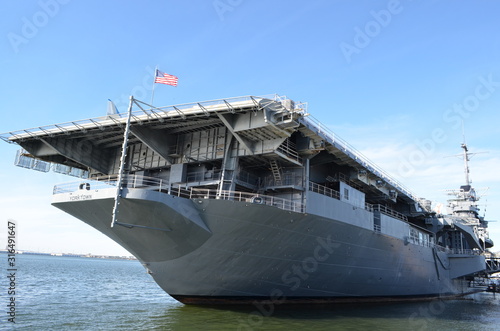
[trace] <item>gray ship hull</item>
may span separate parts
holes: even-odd
[[[465,259],[467,268],[460,270],[463,274],[481,267],[485,259],[480,256],[449,256],[428,243],[416,244],[390,234],[392,228],[405,225],[394,219],[387,218],[380,231],[373,231],[373,214],[365,210],[328,197],[315,197],[316,203],[328,205],[329,217],[321,216],[321,210],[313,205],[317,215],[306,212],[293,212],[258,203],[210,199],[187,199],[163,193],[136,189],[126,189],[121,200],[120,221],[137,227],[109,226],[115,189],[105,189],[83,194],[77,192],[54,195],[53,205],[89,224],[120,244],[140,260],[161,288],[181,302],[198,304],[238,302],[251,302],[259,299],[280,302],[322,302],[403,300],[462,295],[471,291],[463,280],[453,279],[459,276],[451,274],[451,265]]]
[[[54,186],[53,205],[94,227],[121,245],[140,260],[161,287],[179,301],[196,304],[264,301],[297,303],[428,299],[466,294],[473,291],[467,284],[475,277],[498,271],[485,264],[486,248],[493,246],[487,231],[488,221],[479,215],[478,198],[466,175],[466,185],[451,193],[456,197],[448,202],[449,214],[445,215],[432,210],[431,201],[417,196],[310,115],[305,104],[276,95],[264,97],[247,96],[191,103],[157,108],[131,97],[127,114],[111,114],[107,116],[11,132],[0,136],[4,140],[19,144],[23,149],[16,155],[16,165],[42,171],[53,171],[83,178],[77,182]],[[469,152],[462,143],[467,175]]]

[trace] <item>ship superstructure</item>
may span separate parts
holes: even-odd
[[[469,293],[468,281],[476,274],[488,272],[483,253],[491,244],[486,231],[487,223],[478,213],[474,192],[470,185],[462,186],[451,206],[451,215],[441,215],[431,210],[429,201],[419,198],[310,115],[305,104],[276,95],[263,97],[247,96],[157,108],[131,98],[128,114],[109,114],[103,117],[12,132],[1,136],[4,140],[19,144],[23,149],[17,157],[17,165],[44,171],[50,169],[83,177],[79,181],[54,186],[53,205],[89,224],[119,243],[138,258],[161,287],[172,296],[185,303],[251,302],[257,298],[268,298],[277,292],[288,302],[319,302],[393,300],[450,296]]]
[[[465,179],[464,184],[457,190],[448,190],[448,195],[453,196],[448,202],[448,215],[443,217],[443,223],[452,224],[457,227],[464,229],[463,234],[469,237],[469,241],[464,240],[464,236],[460,236],[453,232],[448,234],[447,240],[453,242],[453,244],[447,243],[455,247],[464,247],[468,248],[473,247],[477,247],[483,250],[493,247],[493,242],[488,236],[487,228],[489,223],[479,214],[480,210],[478,206],[478,202],[480,198],[471,184],[470,176],[469,163],[471,154],[468,149],[467,145],[464,141],[461,146],[463,150],[464,169]]]

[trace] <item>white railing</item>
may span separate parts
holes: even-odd
[[[408,220],[407,216],[403,214],[389,208],[383,205],[377,204],[376,205],[372,205],[372,209],[378,211],[383,214],[408,222]]]
[[[397,218],[408,223],[408,219],[406,215],[405,215],[380,204],[373,205],[369,203],[365,203],[365,209],[371,212],[375,211],[379,211],[379,212],[392,217]],[[309,191],[321,194],[339,200],[342,198],[340,192],[314,182],[309,182]]]
[[[364,167],[409,197],[418,202],[419,198],[401,183],[394,179],[386,172],[371,161],[365,156],[344,140],[337,135],[327,127],[312,116],[309,116],[300,118],[300,120],[303,124],[311,129],[319,135],[325,138],[330,143],[339,148],[343,152]]]
[[[365,209],[371,212],[373,212],[374,208],[372,204],[365,202]]]
[[[247,202],[257,204],[261,204],[276,207],[280,209],[297,212],[304,212],[305,210],[303,203],[277,197],[245,192],[210,189],[196,188],[192,187],[188,188],[178,187],[172,187],[170,190],[170,194],[189,199],[217,199]]]
[[[441,246],[437,244],[434,244],[434,248],[435,247],[437,251],[443,252],[449,254],[469,255],[479,255],[483,254],[478,250],[466,249],[450,248]]]
[[[334,190],[322,185],[318,184],[314,182],[309,182],[309,191],[310,191],[324,195],[333,198],[340,200],[340,194],[338,191]]]
[[[304,212],[306,207],[300,202],[294,201],[277,197],[245,192],[231,191],[220,191],[216,189],[207,189],[191,187],[170,186],[168,181],[158,178],[149,177],[134,175],[126,175],[123,181],[123,187],[132,188],[137,188],[162,192],[176,196],[191,199],[217,199],[238,201],[271,206],[284,210],[296,212]],[[96,190],[116,187],[117,179],[118,175],[112,175],[97,178],[90,180],[84,180],[75,182],[59,184],[53,187],[53,194],[57,194],[73,192],[80,190]]]
[[[221,170],[216,170],[218,171],[211,171],[193,172],[187,173],[186,180],[188,183],[193,182],[200,182],[216,180],[220,179],[221,175]]]
[[[83,180],[55,185],[53,190],[53,194],[73,192],[79,190],[95,190],[116,187],[118,175],[110,175],[91,179]],[[139,188],[157,191],[167,191],[169,187],[168,182],[163,179],[136,175],[126,175],[123,180],[122,187],[135,188]]]
[[[282,144],[278,146],[279,147],[275,150],[294,160],[300,163],[302,163],[302,159],[298,153],[296,149],[296,144],[292,142],[287,138]]]
[[[237,174],[236,173],[235,179],[241,182],[243,182],[251,185],[256,187],[257,186],[259,185],[260,178],[257,176],[248,172],[240,170]]]
[[[265,188],[275,186],[295,186],[302,187],[303,185],[303,178],[302,174],[290,173],[282,173],[281,176],[281,182],[277,183],[275,179],[272,175],[265,177],[260,184],[260,188]]]

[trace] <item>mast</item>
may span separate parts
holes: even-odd
[[[464,150],[463,155],[464,163],[465,181],[467,186],[470,186],[469,171],[469,167],[468,163],[470,159],[469,160],[469,155],[467,146],[465,142],[461,144],[461,146]]]
[[[158,66],[155,67],[154,75],[152,91],[151,104],[152,106],[153,104],[154,98],[154,94],[156,82],[156,79],[158,70]]]

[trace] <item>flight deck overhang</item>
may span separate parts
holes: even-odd
[[[318,150],[324,150],[337,158],[339,162],[357,170],[357,172],[351,176],[350,180],[365,184],[371,190],[377,191],[383,199],[395,202],[399,198],[407,203],[415,206],[415,212],[424,214],[429,212],[421,203],[422,199],[418,197],[403,185],[393,178],[386,172],[369,160],[361,153],[347,143],[346,141],[339,137],[311,116],[305,116],[298,119],[301,125],[300,130],[304,136],[309,137],[314,141],[313,145],[318,146]]]
[[[131,126],[139,126],[154,129],[164,128],[178,132],[194,130],[222,124],[219,115],[244,113],[248,111],[256,112],[275,100],[250,96],[177,105],[157,108],[135,99],[131,102],[136,109],[131,112]],[[116,139],[121,140],[121,134],[127,121],[127,114],[114,114],[103,117],[81,120],[58,124],[44,126],[10,132],[0,135],[0,138],[8,142],[13,142],[17,143],[45,137],[57,137],[62,136],[98,138],[109,143]]]
[[[364,185],[388,200],[400,200],[410,204],[415,204],[415,210],[425,212],[425,208],[421,207],[418,198],[402,185],[352,147],[307,113],[306,104],[296,103],[283,97],[275,95],[270,97],[262,97],[248,96],[192,103],[163,107],[155,107],[131,98],[131,126],[129,140],[129,145],[142,143],[164,160],[167,166],[179,161],[180,154],[173,148],[179,135],[221,128],[237,141],[240,151],[238,156],[260,159],[264,156],[268,159],[279,158],[281,162],[302,166],[303,159],[313,157],[322,150],[334,156],[336,161],[351,168],[350,179]],[[82,169],[94,169],[104,174],[109,174],[112,170],[110,164],[118,152],[123,140],[123,133],[127,119],[127,114],[113,114],[107,116],[10,132],[0,135],[3,140],[20,145],[36,158],[49,162],[65,164]],[[289,138],[298,131],[310,140],[310,144],[298,151],[287,147],[293,145]]]
[[[142,143],[169,164],[175,163],[176,152],[175,147],[179,135],[219,128],[224,128],[237,140],[245,156],[263,152],[263,145],[267,148],[267,152],[279,151],[280,146],[294,132],[294,126],[298,125],[295,120],[304,109],[295,107],[286,97],[275,96],[261,97],[248,96],[200,102],[163,107],[155,107],[131,98],[131,125],[129,139],[129,144]],[[1,139],[11,143],[17,143],[28,152],[23,154],[48,162],[64,164],[82,169],[93,169],[104,174],[110,174],[110,163],[116,156],[116,149],[122,145],[123,134],[128,114],[113,114],[107,116],[39,127],[0,134]],[[265,140],[266,144],[261,143]]]

